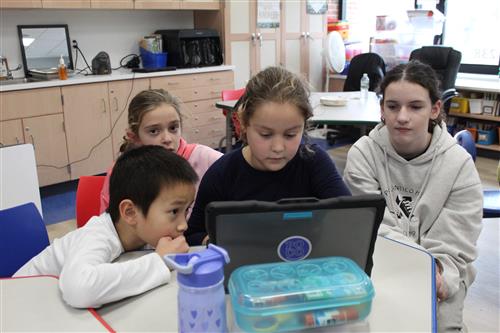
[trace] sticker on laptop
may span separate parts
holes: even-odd
[[[304,259],[308,257],[311,252],[312,248],[311,241],[304,237],[300,236],[290,236],[279,243],[277,250],[278,255],[282,260],[287,261],[295,261]]]

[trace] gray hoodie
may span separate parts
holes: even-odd
[[[389,140],[388,131],[384,124],[379,124],[366,136],[359,139],[348,152],[347,163],[344,172],[344,179],[353,195],[372,193],[384,193],[387,205],[379,234],[411,244],[418,244],[434,256],[443,269],[443,276],[449,297],[456,293],[462,280],[468,286],[474,281],[475,271],[471,264],[477,257],[476,242],[481,229],[483,200],[481,182],[472,158],[454,139],[446,130],[446,126],[443,122],[442,127],[435,126],[429,147],[423,154],[408,161],[396,153]]]

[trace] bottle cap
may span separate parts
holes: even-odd
[[[61,55],[59,61],[59,65],[65,65],[64,58],[63,60],[63,55]]]
[[[229,263],[229,257],[226,251],[222,248],[212,244],[209,244],[207,249],[202,251],[188,254],[166,255],[163,258],[167,265],[177,270],[177,276],[178,282],[184,285],[197,288],[208,287],[214,285],[223,280],[224,276],[224,272],[223,268],[226,263]]]

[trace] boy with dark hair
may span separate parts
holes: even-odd
[[[188,246],[183,234],[187,228],[186,215],[195,195],[195,188],[198,178],[195,172],[185,159],[159,146],[143,146],[124,153],[117,161],[110,180],[110,204],[107,212],[91,218],[85,226],[57,239],[48,247],[18,270],[13,276],[44,275],[58,275],[60,289],[64,300],[71,306],[80,308],[95,307],[127,297],[139,294],[168,282],[170,278],[170,272],[162,258],[165,254],[188,252]],[[147,245],[154,247],[155,251],[136,259],[124,262],[112,262],[124,252],[140,249]]]

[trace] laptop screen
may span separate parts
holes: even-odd
[[[372,256],[378,229],[384,213],[385,201],[382,195],[370,195],[334,198],[320,200],[312,198],[287,199],[276,202],[248,201],[212,202],[206,207],[206,224],[211,243],[221,246],[228,252],[231,260],[225,267],[225,279],[226,285],[232,271],[241,266],[246,265],[272,262],[287,261],[333,256],[343,256],[352,259],[370,276],[372,266]]]

